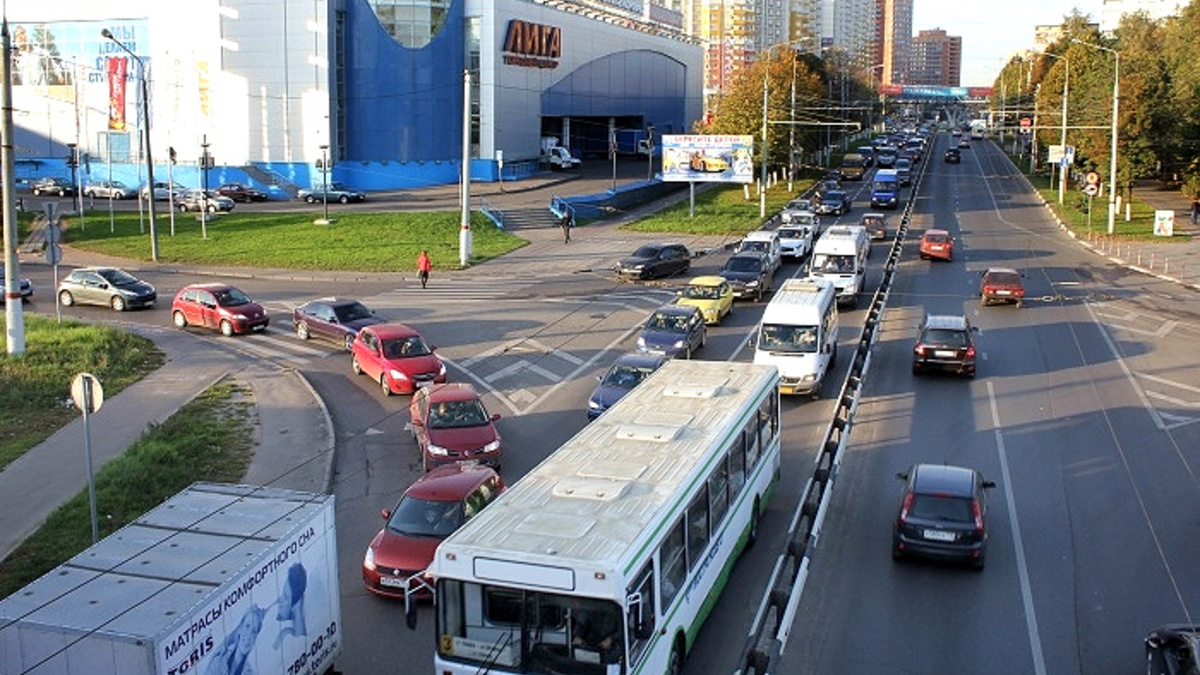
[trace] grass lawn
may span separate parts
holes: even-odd
[[[659,212],[626,225],[625,229],[640,232],[653,232],[742,237],[747,232],[760,228],[765,221],[776,214],[792,199],[796,198],[815,182],[811,179],[802,179],[793,182],[793,193],[786,192],[786,182],[781,182],[767,191],[766,209],[767,217],[759,217],[760,201],[752,186],[749,191],[750,199],[746,200],[746,193],[741,185],[721,185],[702,191],[698,190],[695,196],[695,216],[689,215],[689,201],[686,197],[680,202]]]
[[[196,213],[175,214],[175,233],[172,237],[168,213],[159,213],[157,230],[161,262],[295,269],[393,272],[415,269],[415,260],[420,251],[427,248],[436,268],[459,268],[459,216],[458,212],[384,213],[340,212],[332,225],[314,225],[312,213],[262,213],[235,211],[212,219],[203,228]],[[150,260],[150,243],[137,212],[115,212],[111,231],[107,213],[96,210],[87,215],[85,228],[78,227],[74,219],[64,218],[66,244],[82,249],[137,260]],[[472,216],[473,251],[476,262],[493,258],[526,245],[523,240],[496,228],[484,215],[475,212]]]
[[[106,397],[111,397],[162,365],[163,355],[151,341],[110,327],[65,321],[59,325],[54,319],[24,313],[26,352],[23,357],[0,356],[0,470],[81,414],[73,405],[70,398],[70,383],[77,373],[87,372],[96,376],[103,386]],[[7,331],[5,317],[0,316],[0,331]]]
[[[239,482],[252,458],[253,408],[245,388],[227,380],[211,387],[160,425],[153,427],[122,455],[109,462],[95,476],[99,537],[105,537],[196,481]],[[43,525],[0,564],[0,597],[8,596],[91,545],[91,521],[88,494],[86,488],[52,514]]]

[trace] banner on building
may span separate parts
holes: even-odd
[[[125,131],[127,126],[125,113],[126,107],[126,83],[127,59],[123,57],[108,57],[107,62],[107,77],[109,85],[109,102],[108,129],[115,131]]]
[[[753,137],[748,135],[663,135],[662,140],[662,177],[665,182],[713,182],[750,183],[754,180],[753,149]]]

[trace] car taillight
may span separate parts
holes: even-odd
[[[898,517],[898,522],[901,526],[906,522],[907,516],[915,496],[911,492],[905,496],[903,504]]]
[[[983,289],[983,294],[994,294],[997,290],[995,286],[989,285],[985,285]]]
[[[973,347],[968,347],[965,354],[966,358],[971,359],[975,358],[976,352],[975,348]]]
[[[1024,293],[1024,289],[1022,288],[1016,288],[1018,289],[1014,289],[1013,294],[1014,295],[1018,297],[1023,297]]]
[[[914,353],[918,356],[924,357],[925,353],[925,346],[918,344],[914,348]]]
[[[984,531],[984,523],[981,508],[978,500],[972,500],[974,523],[977,534],[982,535]]]

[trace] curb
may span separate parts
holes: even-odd
[[[331,494],[336,446],[336,440],[332,418],[324,401],[303,373],[293,368],[287,368],[284,372],[291,372],[295,374],[303,385],[309,392],[320,409],[323,419],[326,432],[325,442],[326,446],[325,454],[326,458],[322,481],[322,491],[326,494]]]

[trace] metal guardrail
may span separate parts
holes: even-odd
[[[775,566],[766,592],[761,600],[743,647],[736,674],[767,675],[776,667],[788,640],[806,581],[811,560],[816,551],[834,485],[853,426],[862,388],[870,368],[872,347],[877,339],[882,316],[885,310],[909,225],[914,199],[929,163],[928,152],[914,180],[885,264],[881,283],[872,298],[852,362],[838,395],[832,418],[820,442],[811,477],[807,481],[794,510],[783,551]]]

